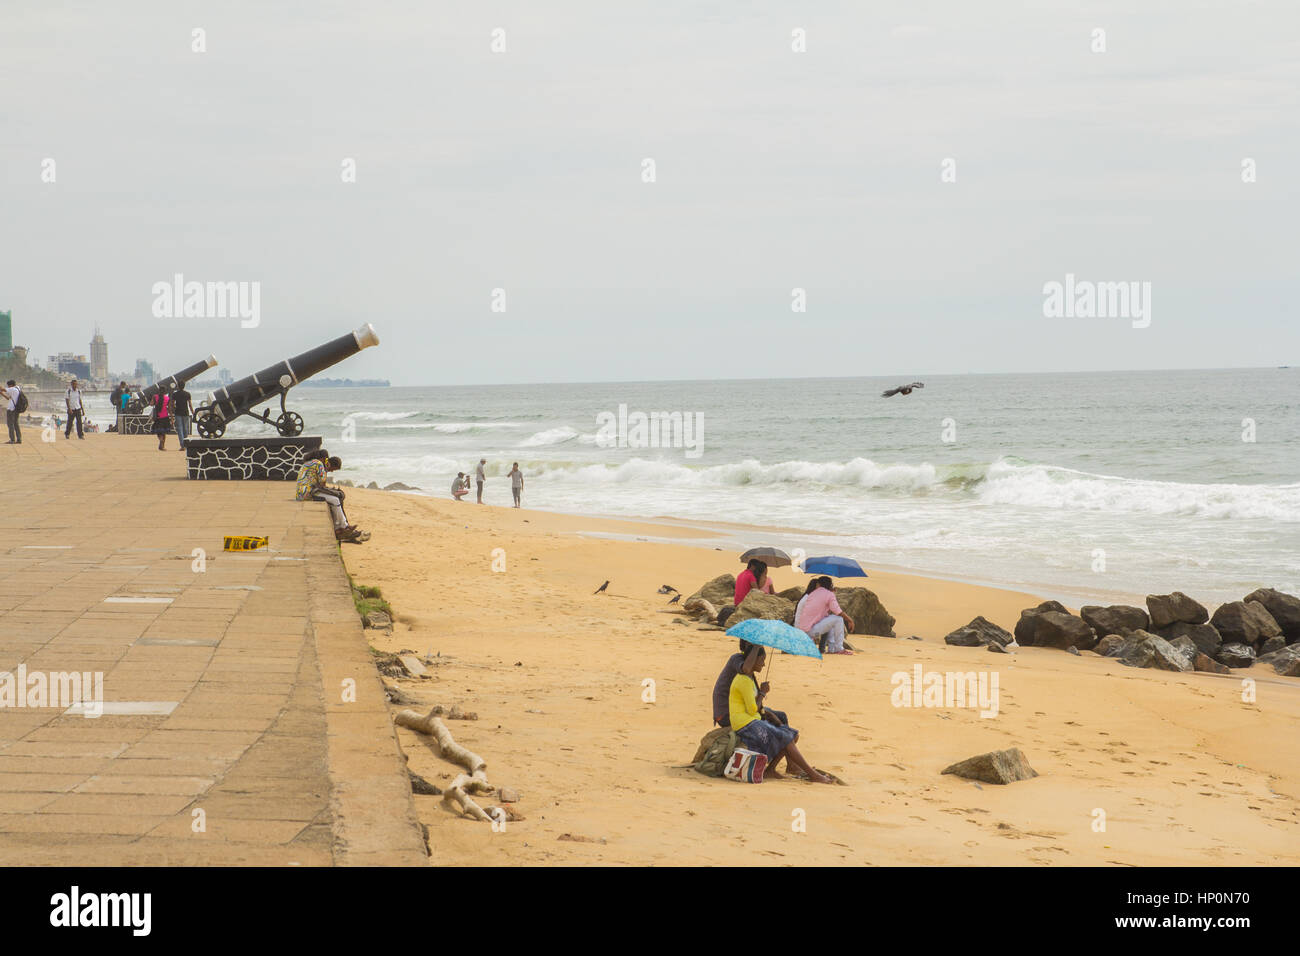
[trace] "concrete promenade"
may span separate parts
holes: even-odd
[[[15,675],[0,691],[0,865],[427,865],[428,858],[385,699],[352,601],[324,504],[294,502],[291,482],[189,482],[173,435],[162,453],[153,438],[104,434],[46,442],[36,427],[25,427],[23,444],[0,447],[0,671]],[[57,692],[60,672],[102,673],[104,714],[87,718],[65,700],[40,699],[39,682],[49,674]],[[269,535],[271,550],[243,555],[221,552],[223,534]],[[28,687],[16,686],[20,665]]]

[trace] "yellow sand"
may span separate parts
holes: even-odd
[[[746,785],[681,770],[710,726],[710,688],[735,643],[720,633],[678,623],[656,588],[667,583],[688,594],[716,574],[741,570],[734,554],[699,546],[694,530],[459,503],[404,494],[350,491],[348,516],[374,533],[369,544],[343,547],[348,567],[357,582],[381,585],[399,620],[393,635],[375,646],[442,655],[432,680],[401,684],[424,701],[475,711],[479,721],[448,721],[459,741],[486,758],[492,782],[520,790],[523,819],[495,834],[488,825],[454,817],[436,797],[415,797],[437,864],[1042,864],[1189,865],[1300,864],[1300,683],[1257,671],[1257,702],[1243,703],[1241,678],[1130,669],[1093,655],[1029,648],[1012,657],[943,645],[942,636],[979,613],[1008,629],[1037,598],[1026,594],[881,572],[866,581],[896,618],[899,639],[850,636],[860,653],[818,661],[777,654],[770,676],[772,706],[788,712],[809,760],[847,780],[848,788],[785,780]],[[891,675],[919,664],[927,671],[997,670],[1000,714],[987,720],[975,709],[894,707]],[[939,771],[981,751],[1021,747],[1040,777],[1006,787],[971,783]],[[413,770],[444,785],[454,773],[415,733],[399,731]],[[773,572],[778,590],[807,580],[789,568]],[[506,571],[493,572],[493,549],[503,549]],[[655,703],[642,702],[644,680],[654,680]],[[584,532],[625,535],[633,540],[584,537]],[[637,536],[679,539],[673,544],[636,541]],[[608,593],[591,593],[608,578]]]

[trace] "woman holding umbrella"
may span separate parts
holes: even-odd
[[[761,719],[758,702],[759,687],[755,673],[763,667],[766,657],[766,648],[755,644],[749,652],[739,673],[733,678],[729,698],[730,723],[738,742],[746,748],[766,755],[769,767],[774,767],[783,757],[812,781],[818,783],[832,783],[831,778],[812,767],[795,746],[799,736],[798,731],[788,726],[780,726]],[[767,774],[778,780],[782,776],[770,769]]]

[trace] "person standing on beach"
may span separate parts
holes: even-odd
[[[483,504],[483,492],[485,480],[485,469],[486,459],[481,459],[476,467],[475,472],[475,476],[477,487],[477,503]]]
[[[189,438],[190,420],[193,413],[192,397],[181,382],[174,391],[172,396],[173,414],[176,424],[176,430],[181,450],[185,449],[186,440]]]
[[[515,462],[509,474],[511,481],[514,508],[521,508],[521,497],[524,481],[522,473],[520,470],[517,462]]]
[[[78,438],[84,440],[83,425],[83,405],[82,394],[78,382],[74,377],[65,393],[65,403],[68,415],[65,430],[65,439],[70,439],[73,425],[75,421]]]

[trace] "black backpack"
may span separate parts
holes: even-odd
[[[29,405],[28,399],[24,391],[20,390],[15,403],[15,411],[19,413],[24,413],[28,411]]]

